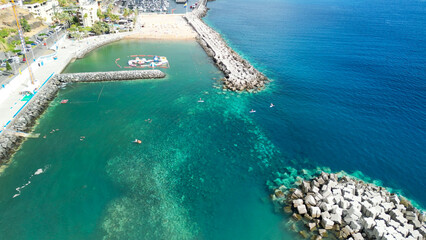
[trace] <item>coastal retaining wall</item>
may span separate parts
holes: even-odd
[[[201,18],[205,16],[208,10],[206,6],[208,0],[201,0],[198,5],[197,8],[184,17],[199,35],[198,41],[209,56],[211,56],[218,67],[224,73],[225,77],[223,80],[225,88],[235,91],[249,90],[253,90],[257,91],[263,89],[268,79],[261,73],[252,66],[249,62],[245,60],[229,47],[219,34],[202,21]]]
[[[50,103],[55,97],[60,87],[62,87],[68,83],[77,82],[115,81],[120,80],[154,79],[163,78],[167,75],[159,70],[137,70],[133,71],[98,72],[85,73],[57,74],[45,84],[7,126],[5,130],[0,133],[0,164],[5,163],[10,156],[19,146],[23,139],[23,137],[16,136],[13,132],[30,132],[37,118],[43,113]]]
[[[130,34],[128,33],[120,33],[116,34],[104,35],[101,37],[96,37],[100,40],[95,44],[90,44],[85,48],[81,50],[76,53],[76,58],[82,58],[88,53],[102,46],[113,42],[118,41],[122,39],[126,36]]]

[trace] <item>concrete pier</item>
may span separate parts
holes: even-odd
[[[205,50],[207,54],[213,58],[216,64],[225,74],[224,87],[233,91],[252,90],[258,91],[265,87],[265,82],[268,81],[266,77],[252,66],[249,62],[245,60],[229,47],[219,34],[203,22],[201,18],[206,15],[207,10],[206,5],[208,0],[201,0],[196,9],[186,15],[185,17],[188,22],[199,35],[198,41]]]

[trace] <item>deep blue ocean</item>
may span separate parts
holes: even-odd
[[[290,159],[297,159],[297,164],[328,167],[334,171],[361,172],[367,177],[380,181],[383,185],[400,191],[406,196],[414,200],[424,208],[426,202],[426,2],[409,0],[353,0],[349,1],[335,0],[221,0],[208,3],[210,9],[206,21],[225,36],[230,45],[274,80],[269,89],[272,94],[258,97],[251,103],[255,109],[273,102],[276,106],[275,111],[258,111],[255,117],[258,123],[264,128],[283,155]]]

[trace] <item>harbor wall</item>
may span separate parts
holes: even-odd
[[[125,71],[103,72],[80,73],[60,74],[56,75],[49,80],[44,85],[13,119],[7,126],[5,130],[0,133],[0,165],[5,163],[7,160],[19,146],[23,139],[23,137],[16,136],[15,132],[30,132],[35,123],[36,119],[46,110],[49,104],[56,96],[59,89],[69,83],[78,82],[116,81],[128,80],[153,79],[163,78],[167,75],[159,70],[136,70],[134,71]]]
[[[190,13],[185,16],[185,18],[198,34],[198,42],[208,55],[212,57],[218,68],[224,73],[225,77],[223,81],[225,89],[229,89],[235,91],[241,91],[245,90],[250,91],[257,91],[261,90],[265,87],[265,83],[269,81],[262,73],[257,70],[247,61],[241,57],[241,56],[228,46],[219,33],[215,31],[202,21],[201,18],[205,16],[208,10],[206,6],[208,0],[201,0],[196,8]]]

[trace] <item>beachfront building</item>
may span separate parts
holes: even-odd
[[[57,0],[49,0],[47,1],[34,3],[32,4],[25,4],[25,1],[23,7],[26,9],[36,17],[38,17],[48,24],[52,23],[53,21],[53,17],[56,10],[58,10],[59,4]]]
[[[83,0],[78,2],[79,7],[77,11],[77,16],[81,24],[85,27],[90,27],[97,21],[99,21],[99,17],[97,15],[98,6],[99,6],[97,1],[91,0]]]

